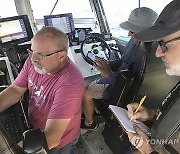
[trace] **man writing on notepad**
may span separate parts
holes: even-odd
[[[128,137],[131,142],[141,153],[146,154],[154,154],[158,153],[167,154],[171,153],[172,154],[176,154],[180,153],[180,133],[179,129],[180,125],[180,111],[179,113],[180,105],[180,81],[175,86],[166,96],[163,101],[161,105],[158,109],[148,109],[142,106],[139,108],[138,112],[135,113],[136,108],[138,107],[138,103],[132,103],[127,106],[128,110],[128,115],[131,120],[140,120],[138,121],[154,120],[155,121],[152,127],[151,132],[151,139],[140,129],[135,125],[136,134],[128,133]],[[156,53],[156,57],[161,57],[166,67],[166,71],[168,75],[173,75],[180,76],[180,0],[174,0],[166,6],[159,16],[154,26],[151,27],[141,32],[136,34],[137,39],[141,41],[153,41],[157,40],[159,44]]]

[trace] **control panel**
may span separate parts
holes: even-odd
[[[100,74],[100,72],[91,65],[86,62],[83,58],[81,54],[81,45],[77,45],[75,46],[71,46],[68,51],[68,55],[71,60],[75,63],[80,70],[83,75],[84,78],[95,76]],[[97,42],[95,43],[86,44],[85,50],[89,51],[93,49],[92,48],[92,47],[97,45],[99,43]],[[104,57],[105,57],[105,52],[102,50],[98,49],[97,48],[98,52],[97,56]],[[109,46],[113,46],[114,45],[115,47],[116,42],[113,40],[109,41],[106,41]],[[93,48],[94,51],[96,49],[94,48]]]

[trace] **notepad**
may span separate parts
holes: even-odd
[[[115,116],[120,124],[126,133],[127,132],[136,133],[133,127],[133,124],[137,125],[137,126],[147,134],[150,134],[150,129],[143,123],[142,122],[136,123],[132,121],[129,120],[131,119],[129,119],[127,114],[127,110],[123,109],[123,108],[111,105],[109,105],[109,108]]]

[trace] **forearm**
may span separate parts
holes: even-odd
[[[50,149],[51,149],[59,145],[62,137],[71,119],[48,119],[46,123],[46,125],[44,131],[46,138],[49,150]]]
[[[10,85],[10,86],[0,93],[0,112],[4,111],[5,110],[14,104],[19,101],[20,98],[26,90],[25,88],[18,88],[18,87],[14,85]]]

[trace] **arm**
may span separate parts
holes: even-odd
[[[48,119],[45,127],[44,131],[46,138],[48,146],[49,149],[53,149],[52,148],[57,146],[58,145],[59,145],[61,139],[63,134],[65,131],[71,119]]]
[[[130,133],[128,131],[127,135],[128,134],[129,141],[143,154],[153,154],[154,151],[152,147],[149,143],[148,140],[149,142],[149,137],[138,127],[135,125],[134,124],[134,128],[136,132],[136,134]]]
[[[1,112],[8,108],[19,101],[21,96],[24,94],[27,89],[28,88],[23,88],[19,87],[14,84],[11,84],[11,85],[0,93],[0,112]]]
[[[49,149],[51,149],[56,146],[60,144],[63,139],[68,138],[67,136],[71,137],[71,135],[76,135],[72,132],[76,131],[79,132],[80,130],[80,122],[81,108],[82,96],[84,88],[85,87],[80,87],[73,84],[74,85],[66,85],[62,86],[57,90],[56,91],[51,108],[48,118],[46,122],[45,128],[44,130],[48,145]]]
[[[114,61],[109,63],[108,61],[102,58],[96,56],[96,58],[95,62],[93,66],[98,70],[100,71],[102,76],[105,78],[106,78],[106,83],[112,85],[113,85],[116,80],[117,76],[116,72],[115,72],[114,73],[112,69],[114,68],[114,71],[115,71],[117,71],[119,67],[122,63],[122,60],[120,59]],[[111,69],[111,66],[114,67]],[[112,65],[113,63],[113,66]]]

